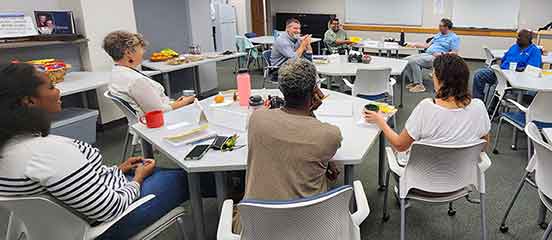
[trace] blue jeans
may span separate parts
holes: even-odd
[[[485,99],[485,89],[487,85],[491,86],[495,84],[496,84],[497,80],[496,76],[491,68],[481,68],[475,72],[473,82],[473,97],[476,98],[483,100]]]
[[[140,198],[149,194],[154,194],[156,197],[145,203],[134,210],[120,220],[97,239],[128,239],[130,238],[154,223],[163,216],[189,199],[187,175],[183,170],[173,170],[156,168],[151,176],[147,177],[141,186]],[[216,196],[215,182],[212,174],[201,175],[201,183],[202,195],[206,197],[212,197]],[[133,174],[129,174],[126,178],[132,178]]]

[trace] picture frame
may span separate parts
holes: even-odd
[[[34,11],[36,25],[38,32],[42,35],[48,35],[71,34],[76,34],[75,29],[75,25],[72,11]]]

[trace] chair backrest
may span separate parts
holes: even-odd
[[[486,59],[485,63],[489,66],[489,67],[493,65],[496,59],[496,58],[492,53],[490,49],[486,46],[483,47],[483,48]]]
[[[536,172],[535,177],[537,186],[540,192],[544,193],[548,198],[552,198],[552,175],[550,174],[552,171],[552,146],[544,142],[541,133],[537,127],[534,123],[530,123],[526,125],[525,131],[528,136],[533,144],[535,151],[533,157],[536,161],[536,167],[535,165]]]
[[[352,90],[352,95],[355,96],[362,95],[373,96],[382,94],[386,93],[390,93],[390,82],[391,68],[385,68],[357,69],[357,71],[353,89]]]
[[[271,66],[271,60],[270,62],[271,56],[271,54],[272,50],[268,49],[270,50],[266,50],[262,52],[262,57],[264,62],[266,66]]]
[[[491,68],[495,74],[495,75],[497,78],[497,84],[495,90],[496,93],[500,96],[504,96],[504,94],[506,90],[508,87],[508,83],[506,75],[504,73],[500,67],[501,66],[496,65],[492,65]]]
[[[526,119],[527,122],[531,122],[536,121],[543,122],[552,123],[552,111],[550,111],[550,105],[552,102],[552,92],[546,92],[540,91],[536,95],[528,108]]]
[[[137,118],[139,118],[136,112],[132,106],[127,102],[121,98],[114,95],[108,90],[109,91],[104,92],[104,96],[109,99],[111,99],[114,103],[124,114],[127,119],[129,126],[134,125],[132,124],[138,123],[139,119]]]
[[[481,142],[463,146],[445,146],[429,145],[416,142],[412,145],[410,156],[403,175],[400,180],[400,198],[406,198],[409,190],[413,188],[432,193],[447,193],[457,191],[468,187],[472,187],[480,191],[479,181],[479,169],[478,164],[480,160],[480,154],[487,141],[481,140]]]
[[[26,239],[30,240],[39,239],[84,239],[87,231],[90,227],[88,223],[59,204],[45,196],[35,196],[33,197],[0,197],[0,207],[12,211],[17,219],[21,221]]]
[[[243,35],[247,38],[252,38],[257,37],[257,34],[254,32],[248,32]]]
[[[359,229],[353,222],[349,209],[349,205],[353,191],[350,186],[344,186],[332,190],[328,192],[307,198],[288,201],[268,201],[244,200],[237,205],[240,213],[240,223],[242,227],[241,240],[248,240],[252,239],[259,240],[291,239],[316,240],[360,240],[360,233]]]

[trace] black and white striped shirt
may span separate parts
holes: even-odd
[[[0,161],[0,196],[27,196],[48,193],[73,209],[81,213],[90,219],[102,222],[110,220],[121,214],[140,194],[140,185],[133,181],[128,181],[122,171],[115,166],[109,167],[102,165],[102,157],[98,149],[84,142],[53,135],[45,137],[27,136],[17,137],[9,142],[2,151]]]

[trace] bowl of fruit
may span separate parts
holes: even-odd
[[[175,51],[169,48],[165,48],[159,52],[153,52],[150,58],[150,61],[155,62],[160,62],[169,60],[179,56],[179,54]]]
[[[55,83],[59,83],[64,81],[64,77],[68,71],[71,67],[71,64],[66,64],[63,60],[55,59],[43,59],[39,60],[33,60],[26,62],[33,65],[38,69],[46,74],[51,82],[55,84]]]

